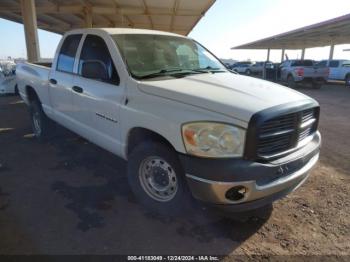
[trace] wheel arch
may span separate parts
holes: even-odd
[[[154,131],[147,128],[141,127],[132,127],[134,128],[130,129],[127,135],[126,155],[127,157],[137,145],[145,141],[150,141],[163,143],[171,148],[176,151],[175,147],[173,146],[171,142],[162,135]]]
[[[41,104],[41,102],[37,93],[33,87],[28,85],[26,86],[25,87],[25,92],[29,103],[31,103],[33,101],[38,100]]]

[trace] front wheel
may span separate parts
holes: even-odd
[[[189,196],[186,183],[185,182],[185,175],[176,153],[173,149],[161,143],[155,142],[145,142],[140,144],[133,149],[129,156],[128,163],[128,178],[130,186],[138,201],[149,209],[157,213],[164,215],[178,215],[186,206],[189,202]]]
[[[293,90],[296,86],[296,84],[294,80],[293,76],[289,75],[287,79],[287,83],[288,87],[293,88]]]
[[[313,88],[316,89],[321,89],[322,85],[322,83],[316,82],[315,81],[312,85]]]
[[[18,87],[19,86],[15,85],[14,90],[14,95],[19,95]]]

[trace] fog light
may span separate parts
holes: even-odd
[[[247,191],[247,188],[243,186],[235,186],[227,191],[225,195],[227,199],[234,201],[238,201],[244,198],[245,195]]]

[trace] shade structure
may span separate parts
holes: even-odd
[[[149,29],[153,29],[172,32],[184,35],[188,34],[204,15],[209,8],[214,4],[215,0],[35,0],[35,7],[37,19],[37,27],[49,31],[61,34],[72,29],[87,27],[125,27]],[[23,23],[20,1],[14,0],[0,0],[0,18],[2,18],[16,22]]]
[[[332,46],[340,44],[346,44],[350,43],[350,14],[348,14],[343,16],[308,26],[277,35],[234,47],[231,49],[301,49],[326,46]]]

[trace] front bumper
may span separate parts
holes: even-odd
[[[227,209],[242,211],[257,208],[261,206],[266,205],[280,198],[293,191],[306,181],[310,171],[315,165],[319,157],[319,150],[321,143],[321,135],[317,132],[310,143],[301,149],[283,158],[267,163],[262,163],[239,159],[225,159],[227,160],[197,158],[181,155],[180,158],[185,170],[188,183],[194,197],[205,202]],[[237,200],[233,200],[228,197],[227,192],[231,189],[238,186],[244,187],[246,191],[241,199]]]

